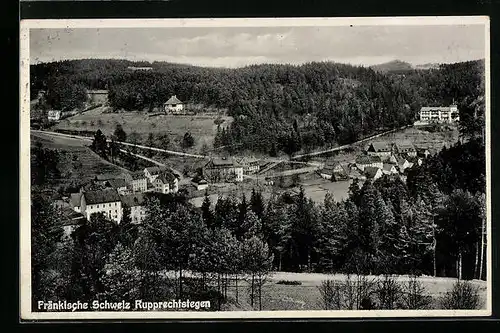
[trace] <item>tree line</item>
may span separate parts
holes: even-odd
[[[229,150],[240,149],[249,149],[274,155],[280,152],[290,154],[297,151],[348,143],[385,129],[398,127],[413,123],[420,107],[426,105],[449,105],[454,101],[464,108],[476,103],[478,98],[484,95],[484,61],[474,61],[444,65],[436,69],[408,71],[404,74],[379,73],[369,68],[325,62],[315,62],[298,66],[266,64],[249,66],[237,69],[207,68],[158,62],[150,64],[152,71],[130,71],[126,67],[137,64],[122,60],[77,60],[40,64],[31,66],[31,92],[34,97],[39,90],[46,90],[50,107],[58,109],[80,103],[83,95],[69,89],[81,91],[81,87],[108,89],[110,105],[115,109],[132,110],[150,110],[163,104],[171,95],[176,94],[181,100],[228,109],[228,113],[236,119],[228,128],[220,128],[214,143],[216,147],[227,146]]]

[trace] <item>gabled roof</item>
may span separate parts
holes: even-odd
[[[245,164],[256,164],[260,162],[260,159],[258,159],[254,157],[244,157],[238,160],[239,163],[244,165]]]
[[[205,167],[212,168],[212,167],[215,168],[234,167],[239,166],[232,158],[212,158],[205,166]]]
[[[208,183],[204,178],[199,175],[195,176],[191,181],[194,183],[199,184],[208,184]]]
[[[82,193],[78,192],[79,193],[71,193],[70,199],[70,203],[71,207],[80,207],[81,201],[81,199]]]
[[[154,175],[159,174],[163,171],[167,170],[168,169],[164,166],[155,166],[151,167],[147,167],[145,168],[150,174]]]
[[[164,171],[166,172],[162,172],[157,178],[157,180],[159,180],[165,184],[169,184],[174,181],[175,181],[176,178],[172,173],[168,172]]]
[[[126,184],[125,179],[119,178],[114,178],[116,179],[111,179],[107,181],[110,186],[116,189],[124,187],[126,187]]]
[[[379,163],[381,162],[381,158],[379,156],[361,155],[356,158],[356,163],[359,164],[366,164]]]
[[[175,96],[177,95],[173,95],[170,99],[165,102],[164,105],[169,105],[182,104],[182,102]]]
[[[63,223],[63,225],[67,226],[74,225],[80,225],[84,223],[85,223],[86,219],[81,213],[75,212],[73,209],[66,207],[62,209]]]
[[[347,173],[346,167],[339,162],[329,162],[331,163],[327,163],[325,166],[321,171],[321,173],[328,174],[332,174],[336,172]],[[341,170],[339,171],[335,171],[335,170],[337,167],[341,167]]]
[[[144,204],[145,200],[145,197],[143,193],[137,193],[133,194],[127,195],[122,195],[121,198],[122,203],[127,206],[130,207],[140,206]]]
[[[366,167],[364,171],[366,176],[369,178],[374,178],[379,171],[380,171],[380,169],[375,167]]]
[[[133,180],[144,179],[147,177],[144,174],[144,172],[138,171],[136,172],[132,172],[130,175],[132,179]]]
[[[394,168],[397,167],[393,164],[389,163],[384,163],[383,166],[383,170],[387,171],[391,171],[393,167]]]
[[[392,149],[391,145],[385,142],[372,142],[369,147],[369,149],[373,147],[373,150],[376,152],[390,152]]]
[[[401,154],[393,156],[395,157],[396,161],[398,164],[402,164],[406,161],[408,161],[407,158],[408,155],[406,154]]]
[[[398,149],[411,149],[415,150],[415,147],[411,141],[402,141],[395,144]]]
[[[114,189],[103,189],[105,190],[89,191],[84,193],[85,201],[86,199],[86,204],[98,204],[103,203],[118,202],[121,200],[119,195],[118,192]]]
[[[446,112],[450,111],[450,107],[442,107],[444,106],[436,107],[431,107],[425,106],[427,107],[421,107],[420,111],[434,111],[432,110],[446,111]]]

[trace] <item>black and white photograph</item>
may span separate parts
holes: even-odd
[[[375,17],[354,18],[21,20],[20,201],[21,319],[103,319],[326,318],[491,316],[491,218],[489,18],[485,16]]]

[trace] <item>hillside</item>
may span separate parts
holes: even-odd
[[[404,76],[392,75],[395,70],[402,71],[409,68],[409,64],[398,61],[372,68],[368,68],[328,62],[316,62],[299,65],[262,64],[233,69],[221,68],[208,68],[159,62],[149,63],[135,63],[130,61],[90,59],[39,64],[31,67],[31,96],[36,96],[39,90],[46,90],[46,107],[57,109],[71,108],[83,104],[86,98],[85,89],[109,89],[109,105],[116,111],[150,111],[161,105],[172,95],[176,95],[183,102],[227,109],[227,115],[234,118],[234,122],[225,130],[219,129],[212,141],[215,147],[226,146],[231,154],[236,148],[273,155],[291,154],[353,142],[361,138],[388,129],[411,124],[422,105],[448,105],[454,100],[459,103],[467,103],[484,94],[484,61],[474,61],[439,66],[439,70],[406,71]],[[153,68],[147,71],[130,71],[129,66]]]
[[[409,71],[414,69],[412,65],[409,63],[402,61],[398,60],[394,60],[392,61],[372,66],[370,67],[375,71],[385,73],[392,73],[396,72]]]

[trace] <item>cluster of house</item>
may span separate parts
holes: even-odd
[[[138,223],[142,222],[146,214],[144,206],[145,198],[145,194],[149,192],[153,192],[166,194],[178,192],[178,179],[172,172],[165,167],[148,167],[143,170],[129,174],[124,174],[120,177],[98,176],[88,184],[82,187],[78,193],[72,193],[66,202],[63,200],[56,203],[63,211],[66,218],[65,228],[68,235],[79,225],[83,222],[90,219],[91,215],[95,213],[101,213],[118,224],[122,221],[123,215],[123,209],[126,207],[130,209],[130,218],[132,223]]]
[[[335,181],[344,180],[351,178],[356,178],[362,180],[370,179],[375,180],[385,175],[394,175],[398,174],[403,175],[406,169],[413,167],[415,165],[421,165],[423,161],[430,153],[427,147],[416,147],[410,142],[392,143],[378,142],[374,142],[369,145],[364,154],[358,156],[353,163],[341,163],[337,162],[331,163],[327,163],[320,173],[323,178]]]

